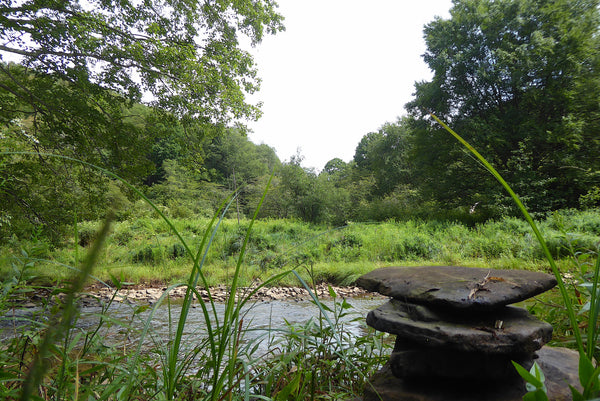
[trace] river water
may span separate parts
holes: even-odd
[[[131,348],[138,345],[140,336],[145,326],[150,328],[144,339],[143,348],[150,348],[160,346],[173,338],[181,310],[181,305],[163,305],[156,307],[149,307],[142,312],[134,313],[139,306],[121,303],[112,305],[106,314],[111,320],[106,320],[100,332],[105,343]],[[261,348],[279,337],[293,325],[300,327],[305,326],[312,319],[317,322],[322,311],[311,301],[278,300],[276,301],[259,301],[246,305],[241,312],[244,335],[242,341],[246,343],[261,342]],[[359,336],[365,332],[365,317],[369,311],[385,303],[385,298],[353,298],[346,301],[353,307],[344,310],[345,315],[339,320],[344,333]],[[49,320],[38,308],[14,310],[10,315],[0,318],[0,339],[23,334],[32,324]],[[191,309],[187,318],[182,344],[200,344],[207,334],[205,317],[202,308],[197,305]],[[77,328],[86,331],[97,327],[101,319],[101,307],[86,307],[81,309],[81,315],[77,322]],[[211,324],[213,328],[221,321],[225,308],[224,304],[216,302],[214,311],[209,309],[211,317]],[[338,300],[337,308],[333,301],[326,300],[322,303],[333,310],[339,310],[340,305]],[[332,323],[340,314],[325,312]],[[322,320],[322,324],[328,325],[328,320]]]

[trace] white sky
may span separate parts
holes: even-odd
[[[252,51],[262,80],[261,91],[251,99],[263,101],[263,116],[258,122],[248,124],[253,131],[248,137],[257,144],[264,143],[274,148],[282,161],[287,161],[299,150],[305,158],[302,166],[321,170],[328,161],[337,157],[349,162],[353,158],[356,147],[364,135],[377,130],[386,122],[392,122],[405,113],[404,105],[412,99],[415,81],[429,80],[432,76],[421,56],[425,51],[422,27],[436,16],[448,18],[452,0],[362,0],[278,0],[280,13],[285,16],[286,31],[266,38]]]

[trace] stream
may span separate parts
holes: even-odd
[[[176,330],[179,315],[181,311],[181,305],[173,303],[170,307],[162,305],[154,309],[150,306],[142,312],[134,314],[134,310],[141,306],[133,304],[117,303],[111,306],[107,314],[113,323],[103,325],[101,333],[104,343],[132,349],[138,345],[141,331],[149,321],[149,329],[144,341],[143,348],[148,349],[163,345],[172,338]],[[312,317],[318,325],[319,308],[310,301],[280,300],[251,302],[242,309],[244,333],[241,343],[252,344],[259,340],[259,351],[265,351],[269,343],[282,337],[282,331],[289,328],[289,325],[304,326]],[[344,333],[359,336],[365,332],[365,317],[369,311],[385,303],[385,299],[364,297],[347,299],[352,308],[344,310],[345,315],[340,320],[343,324]],[[23,334],[30,326],[48,319],[38,308],[14,309],[14,311],[0,319],[0,340]],[[205,317],[201,307],[196,304],[189,312],[181,343],[190,348],[201,343],[207,334]],[[84,331],[94,330],[100,321],[101,307],[84,307],[75,327]],[[220,322],[225,309],[225,303],[216,303],[214,308]],[[332,300],[325,300],[321,302],[332,310],[335,306]],[[334,313],[326,312],[331,321],[335,320]],[[215,319],[213,315],[211,325],[215,327]],[[329,324],[323,319],[323,325]],[[117,320],[125,324],[116,324]],[[337,309],[341,308],[338,300]],[[154,315],[149,320],[152,310]]]

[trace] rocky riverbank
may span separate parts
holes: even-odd
[[[118,302],[131,302],[143,304],[152,304],[158,301],[169,288],[165,286],[142,286],[136,285],[118,290],[108,287],[91,287],[87,289],[80,299],[84,305],[89,305],[100,301],[105,302],[113,298]],[[310,300],[311,296],[306,288],[298,287],[262,287],[256,286],[238,288],[237,297],[250,295],[250,299],[256,301],[289,300],[295,301]],[[358,297],[375,298],[383,298],[380,294],[370,292],[356,286],[330,286],[338,298],[354,298]],[[209,289],[198,288],[197,292],[205,301],[209,300],[209,294],[215,302],[225,302],[229,295],[229,288],[223,284]],[[328,284],[320,284],[310,290],[321,299],[331,299],[330,288]],[[170,288],[168,295],[172,300],[183,299],[186,292],[186,287]],[[64,298],[65,294],[59,294],[59,298]]]

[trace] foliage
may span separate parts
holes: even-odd
[[[141,101],[144,92],[149,91],[154,98],[153,103],[182,117],[187,116],[222,124],[233,118],[256,114],[256,108],[244,103],[244,92],[252,92],[258,87],[251,55],[240,49],[239,34],[247,36],[253,44],[260,42],[265,33],[274,33],[282,29],[282,17],[275,12],[276,4],[270,1],[218,1],[209,5],[170,0],[139,4],[128,1],[109,1],[39,3],[34,1],[3,2],[0,36],[4,45],[0,48],[4,55],[11,54],[20,57],[20,64],[26,67],[29,78],[34,80],[47,78],[49,82],[61,83],[77,97],[67,104],[76,105],[75,101],[83,100],[86,94],[107,102],[94,104],[98,113],[111,111],[101,107]],[[54,103],[51,108],[47,100],[60,98],[62,88],[54,87],[59,92],[44,94],[40,91],[27,94],[27,76],[19,77],[13,75],[13,66],[4,65],[2,69],[4,80],[3,86],[13,99],[31,99],[32,112],[44,114],[60,119],[61,102]],[[85,109],[92,110],[90,102],[85,101],[80,104]],[[80,113],[67,113],[67,116],[81,117]]]
[[[513,364],[518,372],[526,381],[526,386],[528,393],[523,398],[524,401],[548,401],[547,390],[545,383],[545,377],[539,366],[535,362],[529,372],[518,364],[513,362]]]
[[[163,165],[165,173],[165,177],[163,182],[154,185],[147,190],[149,198],[155,201],[160,205],[164,207],[164,212],[169,216],[175,218],[188,218],[194,216],[202,216],[207,217],[212,215],[216,211],[224,196],[228,191],[220,185],[203,180],[203,175],[193,170],[187,169],[175,160],[164,160]]]
[[[335,180],[335,176],[325,172],[318,174],[312,169],[302,167],[301,163],[303,159],[301,155],[296,155],[288,162],[283,164],[277,172],[277,178],[274,183],[273,189],[269,196],[265,205],[266,212],[262,217],[289,218],[297,218],[310,223],[342,225],[349,217],[351,205],[349,192],[346,188],[342,188]]]
[[[397,186],[409,186],[413,181],[410,157],[412,144],[410,139],[411,131],[408,118],[394,124],[388,123],[383,125],[378,132],[367,134],[358,145],[354,157],[354,161],[358,175],[373,174],[374,184],[372,191],[373,196],[381,197],[390,194]]]
[[[318,318],[309,320],[302,324],[288,324],[279,332],[283,335],[271,347],[277,350],[266,362],[257,375],[260,394],[265,395],[271,394],[274,400],[310,400],[329,399],[333,395],[340,398],[349,397],[362,393],[365,386],[368,386],[368,378],[380,368],[388,359],[391,343],[384,341],[384,335],[364,326],[364,318],[353,311],[350,303],[344,299],[338,299],[334,291],[330,288],[332,298],[331,307],[317,299],[314,301],[320,312]],[[358,336],[352,333],[352,326],[367,330],[367,334]]]
[[[220,313],[211,296],[203,267],[208,253],[227,208],[231,206],[231,199],[227,199],[222,208],[208,223],[194,253],[173,222],[140,192],[131,187],[161,218],[164,232],[171,231],[180,242],[178,252],[184,251],[193,264],[187,281],[170,286],[156,304],[142,317],[147,307],[134,308],[132,318],[142,318],[143,325],[134,346],[125,354],[102,341],[101,328],[110,322],[122,325],[126,339],[131,333],[131,324],[114,319],[109,311],[110,303],[100,308],[98,325],[89,329],[78,327],[77,299],[88,277],[108,233],[108,223],[103,225],[99,233],[87,235],[95,238],[87,258],[66,292],[63,303],[56,308],[48,325],[37,326],[34,319],[24,336],[16,335],[9,339],[9,346],[0,350],[0,364],[6,368],[0,378],[0,393],[4,399],[69,399],[73,398],[120,399],[144,398],[163,399],[249,399],[255,395],[262,398],[287,399],[295,390],[287,384],[283,389],[269,386],[265,394],[263,371],[269,372],[268,380],[272,383],[281,383],[286,380],[282,372],[255,355],[257,344],[244,341],[246,306],[251,296],[262,286],[278,280],[291,272],[287,271],[277,274],[253,291],[244,294],[238,292],[245,253],[257,214],[248,223],[229,286],[229,296]],[[333,318],[323,315],[318,333],[311,329],[311,338],[322,356],[323,369],[315,371],[313,366],[304,367],[304,373],[311,375],[313,395],[331,391],[341,394],[356,395],[356,376],[366,380],[365,374],[357,365],[374,369],[381,364],[383,347],[374,348],[363,346],[370,338],[357,341],[343,331],[342,318],[348,315],[349,304],[344,300],[334,305],[334,312],[313,296],[315,303],[322,312],[333,312]],[[167,302],[169,292],[180,285],[187,290],[176,321],[169,306],[169,337],[164,341],[158,341],[149,354],[142,349],[151,333],[153,318],[158,307]],[[7,281],[0,296],[0,315],[4,319],[11,300],[21,297],[33,289],[24,282],[33,262],[24,261],[21,269],[13,263],[13,277]],[[190,350],[183,341],[189,311],[193,304],[201,309],[207,337]],[[332,378],[328,367],[332,366],[345,373],[328,386],[323,383]],[[293,355],[307,361],[316,348],[312,346]],[[203,299],[197,291],[198,284],[209,291],[209,300]],[[123,285],[122,277],[110,276],[117,290]],[[346,348],[355,343],[353,353]],[[31,366],[25,373],[21,368],[25,365]],[[297,338],[290,333],[290,342]],[[76,233],[75,246],[79,243]],[[17,324],[17,320],[11,319],[12,324]],[[53,291],[62,291],[56,286]],[[334,361],[333,356],[342,357]]]
[[[164,212],[131,186],[160,218],[145,217],[115,223],[115,234],[104,241],[107,252],[99,252],[98,244],[107,234],[95,235],[99,223],[87,222],[80,224],[70,243],[76,249],[67,256],[77,262],[81,244],[91,248],[89,254],[101,265],[104,258],[116,255],[118,246],[128,251],[142,249],[141,256],[152,255],[151,264],[174,263],[170,255],[180,264],[193,265],[186,282],[169,286],[167,293],[177,286],[188,288],[180,313],[169,320],[170,337],[157,342],[149,353],[142,346],[151,335],[154,310],[168,301],[167,294],[144,315],[139,341],[125,354],[118,348],[103,343],[100,329],[109,323],[121,325],[127,336],[133,332],[129,323],[116,321],[102,311],[99,326],[88,331],[76,329],[76,295],[89,271],[76,278],[61,307],[56,309],[59,324],[36,326],[26,338],[16,336],[6,350],[0,350],[0,362],[8,367],[6,375],[0,377],[0,390],[5,398],[14,399],[23,393],[22,383],[31,381],[31,392],[41,389],[40,398],[74,398],[91,395],[103,399],[117,394],[123,398],[151,396],[158,399],[247,399],[254,396],[278,399],[302,398],[307,391],[317,399],[323,394],[345,396],[356,395],[366,383],[365,373],[377,369],[383,358],[380,339],[350,337],[345,327],[350,305],[343,299],[328,307],[314,298],[323,318],[303,326],[289,326],[277,352],[267,359],[255,354],[256,343],[244,341],[245,308],[252,293],[236,292],[246,279],[244,274],[257,264],[271,276],[263,285],[274,284],[291,273],[282,267],[313,267],[317,258],[339,261],[348,275],[348,262],[361,260],[362,269],[370,261],[372,266],[386,257],[399,258],[406,262],[426,258],[441,260],[453,252],[493,258],[518,251],[530,258],[534,251],[521,221],[513,218],[479,225],[472,228],[455,223],[428,221],[389,222],[375,225],[351,224],[342,229],[323,233],[322,228],[295,221],[269,221],[249,220],[224,219],[233,204],[232,199],[211,219],[168,219]],[[598,213],[567,210],[563,215],[555,213],[542,223],[545,230],[568,231],[572,240],[579,230],[597,238]],[[196,291],[197,284],[210,288],[210,264],[223,257],[225,266],[234,266],[227,272],[231,290],[223,315],[219,314],[213,300],[203,300]],[[39,271],[27,252],[22,263],[14,257],[5,287],[12,297],[22,297],[32,290],[27,281]],[[187,347],[182,337],[186,329],[187,315],[195,298],[204,318],[209,335],[193,347]],[[30,247],[37,255],[51,257],[53,252],[37,239]],[[109,272],[110,281],[118,287],[129,277]],[[265,253],[281,253],[281,259],[274,264],[264,263]],[[29,379],[20,367],[25,363],[39,365]],[[309,276],[318,281],[333,277],[314,268]],[[589,242],[572,242],[575,252],[585,252]],[[51,356],[50,363],[35,361],[36,355]],[[144,308],[133,310],[132,318],[139,319]],[[296,281],[309,288],[300,274],[295,272]],[[1,298],[0,311],[12,305]],[[488,243],[477,243],[474,238],[488,238]],[[590,315],[599,309],[591,302]],[[48,265],[35,260],[45,272]],[[591,294],[597,293],[597,288],[587,286]],[[582,267],[590,261],[581,256]],[[82,338],[86,348],[79,354]],[[500,248],[491,244],[500,241]]]
[[[32,152],[32,156],[3,154],[0,164],[1,177],[0,200],[11,207],[2,213],[3,228],[13,221],[18,235],[25,235],[41,224],[50,235],[61,236],[60,228],[75,218],[73,211],[78,204],[86,219],[100,217],[110,200],[106,198],[108,179],[81,165],[73,166],[58,159],[48,159],[45,153],[59,154],[107,168],[134,183],[154,183],[164,176],[162,162],[175,156],[200,161],[202,144],[229,127],[260,116],[259,107],[247,102],[246,95],[258,90],[259,79],[251,55],[242,49],[241,38],[246,37],[253,46],[266,35],[282,30],[282,18],[276,11],[277,4],[270,0],[219,1],[206,4],[177,0],[142,2],[102,0],[41,2],[40,1],[3,1],[0,6],[0,151]],[[68,210],[71,214],[58,215],[57,210]]]
[[[242,35],[255,44],[265,35],[282,29],[280,16],[271,0],[218,1],[207,5],[193,5],[177,0],[167,0],[134,7],[132,2],[5,3],[0,38],[11,38],[0,49],[4,62],[0,67],[0,153],[0,201],[7,206],[0,211],[0,238],[6,241],[13,235],[25,240],[39,230],[57,245],[71,221],[102,219],[107,206],[118,206],[117,220],[153,215],[152,209],[134,201],[130,190],[83,164],[73,165],[44,154],[57,153],[103,166],[134,183],[144,185],[143,191],[170,217],[212,216],[227,191],[239,191],[235,206],[228,213],[242,219],[254,213],[270,174],[274,174],[271,188],[258,218],[291,218],[335,227],[350,222],[423,219],[459,221],[473,226],[484,221],[517,214],[516,208],[481,167],[450,138],[422,116],[427,109],[447,118],[483,151],[517,191],[528,195],[522,199],[536,217],[543,219],[547,211],[578,207],[592,210],[598,207],[600,137],[597,132],[598,104],[598,12],[595,0],[542,2],[538,0],[455,0],[449,19],[437,18],[425,27],[426,60],[434,74],[431,81],[416,83],[415,99],[406,106],[411,114],[363,136],[351,161],[333,158],[321,172],[304,166],[300,153],[282,164],[271,147],[250,142],[240,122],[260,114],[243,96],[257,89],[258,80],[250,55],[241,49]]]
[[[349,284],[360,275],[375,267],[384,265],[453,264],[495,268],[523,268],[547,271],[542,248],[533,240],[525,220],[515,218],[505,218],[470,225],[442,220],[390,220],[379,223],[348,223],[335,229],[291,219],[267,219],[255,221],[245,252],[245,271],[241,280],[248,285],[256,278],[263,280],[287,266],[314,265],[316,280],[339,284]],[[188,255],[181,256],[177,240],[171,236],[167,225],[151,213],[142,212],[142,204],[136,203],[138,217],[114,222],[112,235],[106,239],[106,251],[100,255],[96,268],[96,276],[109,282],[111,275],[124,275],[125,280],[137,283],[164,282],[169,283],[181,281],[188,274],[185,267],[190,260]],[[600,237],[600,212],[566,210],[551,214],[545,219],[537,221],[552,253],[567,272],[579,271],[569,263],[573,251],[582,257],[595,251]],[[0,278],[6,277],[11,268],[8,257],[19,254],[19,249],[25,246],[30,256],[48,260],[36,264],[35,273],[47,281],[68,279],[58,264],[72,264],[76,252],[85,253],[99,228],[98,222],[80,222],[77,243],[72,233],[66,233],[62,245],[50,246],[44,236],[27,240],[9,240],[0,250]],[[213,286],[225,282],[243,243],[249,219],[236,220],[233,204],[219,228],[220,235],[215,237],[207,254],[204,267],[207,281]],[[198,243],[209,217],[169,217],[186,242]],[[283,284],[298,285],[291,276]],[[165,215],[172,216],[173,210],[160,208]]]
[[[432,113],[431,117],[456,139],[483,164],[488,171],[501,185],[508,193],[515,203],[532,229],[539,243],[555,277],[570,325],[579,355],[579,380],[584,392],[582,393],[571,385],[573,399],[580,401],[597,399],[600,394],[600,366],[594,364],[598,336],[600,332],[599,322],[600,312],[600,258],[597,246],[594,253],[595,261],[592,262],[590,272],[582,269],[583,277],[583,286],[589,292],[589,300],[581,310],[587,314],[584,325],[587,329],[585,340],[581,333],[579,322],[575,313],[575,304],[568,293],[565,281],[540,230],[517,195],[510,186],[492,165],[474,148],[470,144],[436,116]],[[528,392],[522,399],[527,400],[547,400],[543,374],[535,364],[533,374],[520,367],[516,368],[518,372],[528,383]],[[586,263],[588,258],[583,258],[584,263],[580,264],[572,245],[570,249],[580,270]]]
[[[239,130],[232,129],[227,131],[225,135],[214,138],[206,147],[206,157],[203,169],[207,171],[208,180],[220,183],[228,188],[228,190],[238,192],[236,200],[236,212],[238,216],[244,216],[251,215],[256,208],[257,202],[262,197],[262,190],[266,181],[272,173],[279,169],[281,163],[275,153],[274,149],[264,144],[256,145],[249,141],[245,134]]]
[[[88,168],[79,166],[71,169],[63,163],[44,156],[35,157],[31,155],[1,155],[0,160],[0,169],[3,179],[0,185],[0,200],[3,204],[2,213],[5,223],[0,226],[0,238],[5,239],[13,235],[28,238],[41,230],[46,238],[53,242],[57,241],[64,232],[64,225],[73,221],[75,214],[84,219],[96,219],[101,217],[109,196],[110,186],[107,180],[92,172]],[[10,148],[15,142],[20,147],[20,142],[5,138],[0,143],[0,151],[7,150],[4,145]],[[20,150],[33,150],[33,148],[27,147]]]
[[[599,111],[599,18],[598,1],[592,0],[574,2],[566,0],[548,2],[536,0],[466,0],[454,2],[449,19],[437,18],[426,26],[424,32],[427,48],[424,58],[434,73],[432,81],[416,83],[416,97],[407,106],[412,115],[419,120],[414,131],[415,167],[418,187],[445,207],[468,207],[477,204],[496,215],[503,213],[517,213],[513,203],[494,183],[480,164],[471,162],[471,157],[436,125],[429,124],[422,116],[429,111],[452,123],[455,129],[465,133],[465,139],[477,146],[517,192],[525,195],[524,202],[532,212],[537,213],[569,207],[578,207],[581,197],[598,184],[599,161],[596,156],[600,150],[597,120]]]
[[[596,186],[591,188],[588,192],[580,197],[580,203],[582,207],[587,209],[596,207],[600,207],[600,186]]]

